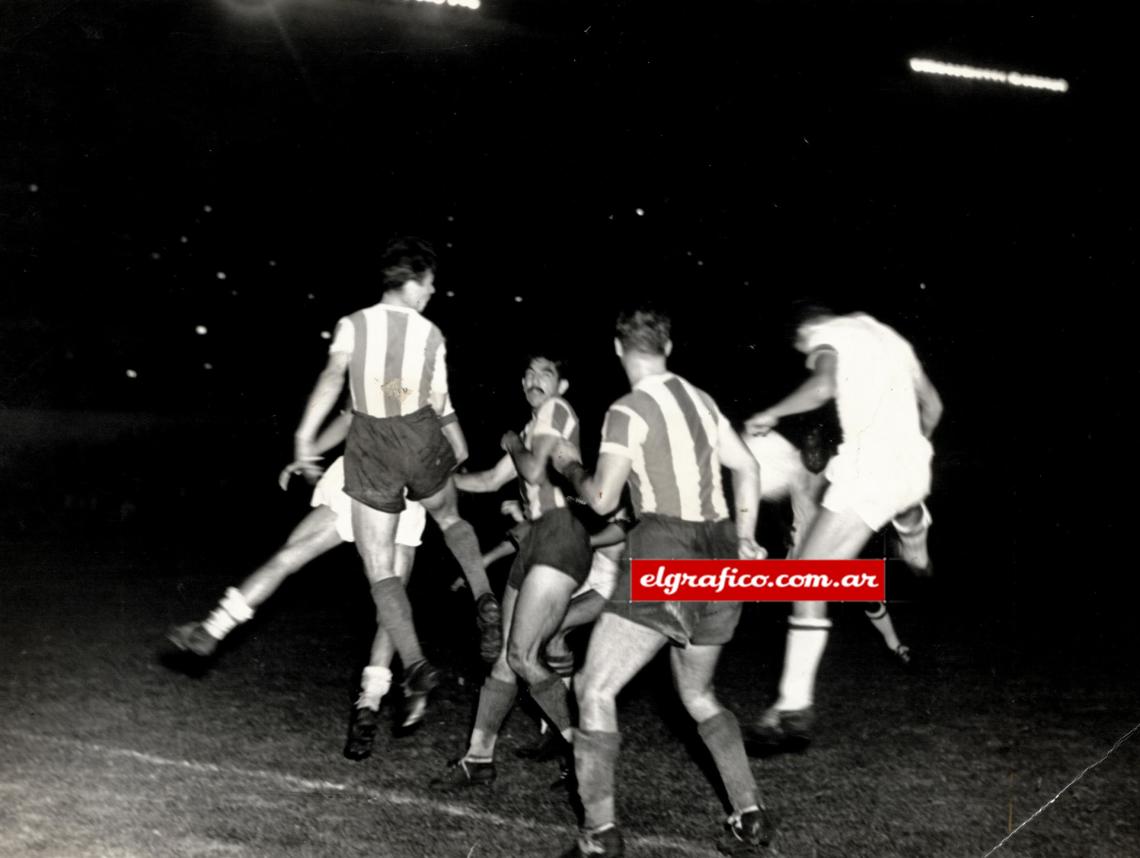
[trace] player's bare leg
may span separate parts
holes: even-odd
[[[760,753],[788,750],[801,750],[809,744],[814,720],[814,687],[817,670],[823,654],[831,625],[825,602],[795,602],[790,619],[778,700],[745,730],[749,741]],[[850,559],[856,557],[873,534],[871,530],[853,511],[838,513],[823,507],[812,521],[796,555],[797,559]]]
[[[315,559],[343,542],[336,529],[336,515],[329,507],[321,506],[310,511],[294,529],[284,544],[237,587],[228,588],[218,604],[204,621],[177,626],[168,632],[168,639],[180,649],[206,658],[214,653],[219,642],[236,627],[252,618],[256,608],[274,593],[287,578]]]
[[[759,792],[745,752],[741,731],[735,716],[721,705],[713,689],[713,680],[722,646],[690,645],[684,648],[673,648],[670,653],[672,673],[679,696],[687,711],[697,724],[698,733],[709,751],[716,766],[733,810],[727,821],[727,830],[720,844],[721,851],[738,854],[763,848],[770,840],[772,823],[759,797]]]
[[[369,663],[362,671],[361,689],[350,720],[347,742],[344,751],[344,756],[354,760],[362,760],[370,756],[379,722],[379,710],[382,699],[391,690],[392,674],[390,667],[396,652],[391,636],[379,624],[373,639]],[[396,544],[394,572],[406,588],[414,562],[415,547]],[[417,705],[418,717],[414,717],[413,724],[422,719],[423,705]],[[415,712],[410,705],[405,715],[405,721]],[[426,705],[426,696],[420,695],[420,701]]]
[[[892,520],[899,542],[899,555],[917,575],[929,576],[932,572],[932,566],[927,546],[928,529],[932,523],[932,517],[923,502],[907,509]]]
[[[502,617],[499,602],[491,591],[477,537],[471,525],[459,515],[456,487],[453,480],[449,478],[441,490],[420,501],[438,525],[448,548],[460,565],[475,600],[476,619],[480,634],[480,655],[487,664],[495,663],[503,646]]]
[[[596,591],[590,589],[572,599],[558,630],[547,643],[544,649],[544,658],[547,666],[557,674],[567,679],[573,674],[574,656],[566,641],[567,635],[575,629],[593,622],[599,617],[607,602],[606,598]]]
[[[583,807],[583,825],[577,845],[565,854],[569,856],[596,854],[621,854],[621,836],[616,827],[614,773],[620,745],[620,734],[617,728],[616,697],[634,676],[650,662],[668,640],[661,633],[611,613],[603,613],[598,619],[591,636],[584,666],[575,680],[579,713],[579,727],[573,734],[575,769],[579,794]]]
[[[493,759],[498,732],[517,699],[517,676],[508,663],[506,648],[503,647],[480,691],[475,721],[466,754],[449,764],[448,772],[429,783],[433,789],[444,791],[463,787],[491,783],[496,775]],[[515,614],[519,591],[509,584],[505,591],[503,603],[503,633],[507,635]]]
[[[374,509],[353,499],[352,522],[358,550],[361,556],[377,610],[378,627],[388,633],[403,665],[405,696],[426,695],[438,685],[438,674],[424,657],[414,625],[411,606],[402,582],[396,573],[396,551],[395,536],[399,515]]]

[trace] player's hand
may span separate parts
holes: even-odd
[[[516,500],[506,500],[501,504],[500,513],[505,516],[508,516],[517,522],[521,522],[525,520],[525,516],[522,510],[521,503]]]
[[[779,418],[766,412],[759,412],[744,422],[744,434],[748,437],[752,437],[766,435],[778,424]]]
[[[582,461],[581,454],[577,446],[565,439],[561,439],[555,444],[550,456],[550,462],[558,473],[563,474],[570,465],[576,463],[580,465]]]
[[[767,558],[767,551],[752,538],[740,538],[738,541],[738,554],[740,559],[751,560],[762,560]]]
[[[290,478],[294,475],[300,474],[311,484],[315,484],[326,469],[316,461],[294,461],[285,467],[278,476],[278,485],[284,492],[287,488]]]
[[[512,447],[517,445],[522,446],[522,441],[518,433],[512,430],[507,432],[502,436],[500,444],[502,450],[508,453],[512,452]]]

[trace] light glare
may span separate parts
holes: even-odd
[[[923,58],[910,58],[909,63],[911,70],[917,73],[940,75],[972,80],[979,80],[1027,88],[1042,89],[1057,92],[1067,92],[1069,87],[1067,80],[997,70],[980,68],[968,65],[947,63]]]

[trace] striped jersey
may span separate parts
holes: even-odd
[[[552,396],[541,405],[521,433],[522,440],[527,450],[531,450],[534,438],[544,435],[551,435],[571,442],[576,446],[580,446],[579,422],[576,413],[567,401],[558,396]],[[537,483],[530,483],[520,477],[519,482],[523,506],[529,520],[534,521],[550,510],[567,506],[567,502],[563,492],[550,481],[550,465]]]
[[[717,521],[730,517],[722,482],[718,437],[720,412],[712,398],[677,375],[667,372],[642,378],[633,389],[610,407],[604,419],[600,452],[624,456],[632,461],[629,483],[636,516],[651,513],[691,521]]]
[[[349,382],[353,406],[358,411],[376,418],[410,415],[430,403],[433,396],[444,396],[448,393],[445,342],[439,328],[412,308],[382,303],[358,311],[339,320],[330,347],[330,352],[350,353]]]

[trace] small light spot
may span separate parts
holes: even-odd
[[[315,300],[316,297],[314,293],[308,293],[307,295],[307,299],[310,300]]]
[[[195,328],[195,332],[199,335],[205,335],[207,332],[207,327],[203,325],[197,325]]]
[[[924,282],[920,282],[919,286],[920,290],[925,290],[927,287],[925,283]]]
[[[269,267],[276,267],[276,261],[271,259],[268,262]]]
[[[188,237],[184,235],[180,237],[180,243],[184,244],[188,243]]]
[[[157,260],[161,259],[161,254],[158,252],[151,252],[149,257],[153,260]]]
[[[213,209],[211,205],[208,204],[203,206],[203,211],[206,213],[211,213]]]
[[[203,369],[208,371],[213,369],[213,364],[209,362],[205,362],[203,365]]]
[[[513,300],[517,303],[521,303],[523,300],[522,296],[515,296]]]
[[[226,273],[221,271],[219,271],[216,275],[217,279],[221,280],[225,280],[226,278]]]
[[[639,216],[644,216],[645,212],[645,210],[644,209],[639,207],[635,209],[636,214]]]
[[[138,373],[133,369],[126,369],[126,376],[131,379],[134,379],[138,377]]]
[[[450,222],[454,222],[455,218],[451,215],[447,215],[447,221]]]
[[[327,340],[331,339],[331,333],[326,330],[320,332],[321,338]]]
[[[236,290],[231,290],[231,296],[237,296],[238,294],[238,290],[234,289]]]
[[[28,185],[29,192],[36,193],[39,191],[39,187],[37,183],[32,183]]]
[[[449,290],[445,293],[447,297],[451,298],[455,297],[455,293],[453,290]]]
[[[703,267],[704,264],[702,260],[697,260],[697,266],[702,267]]]

